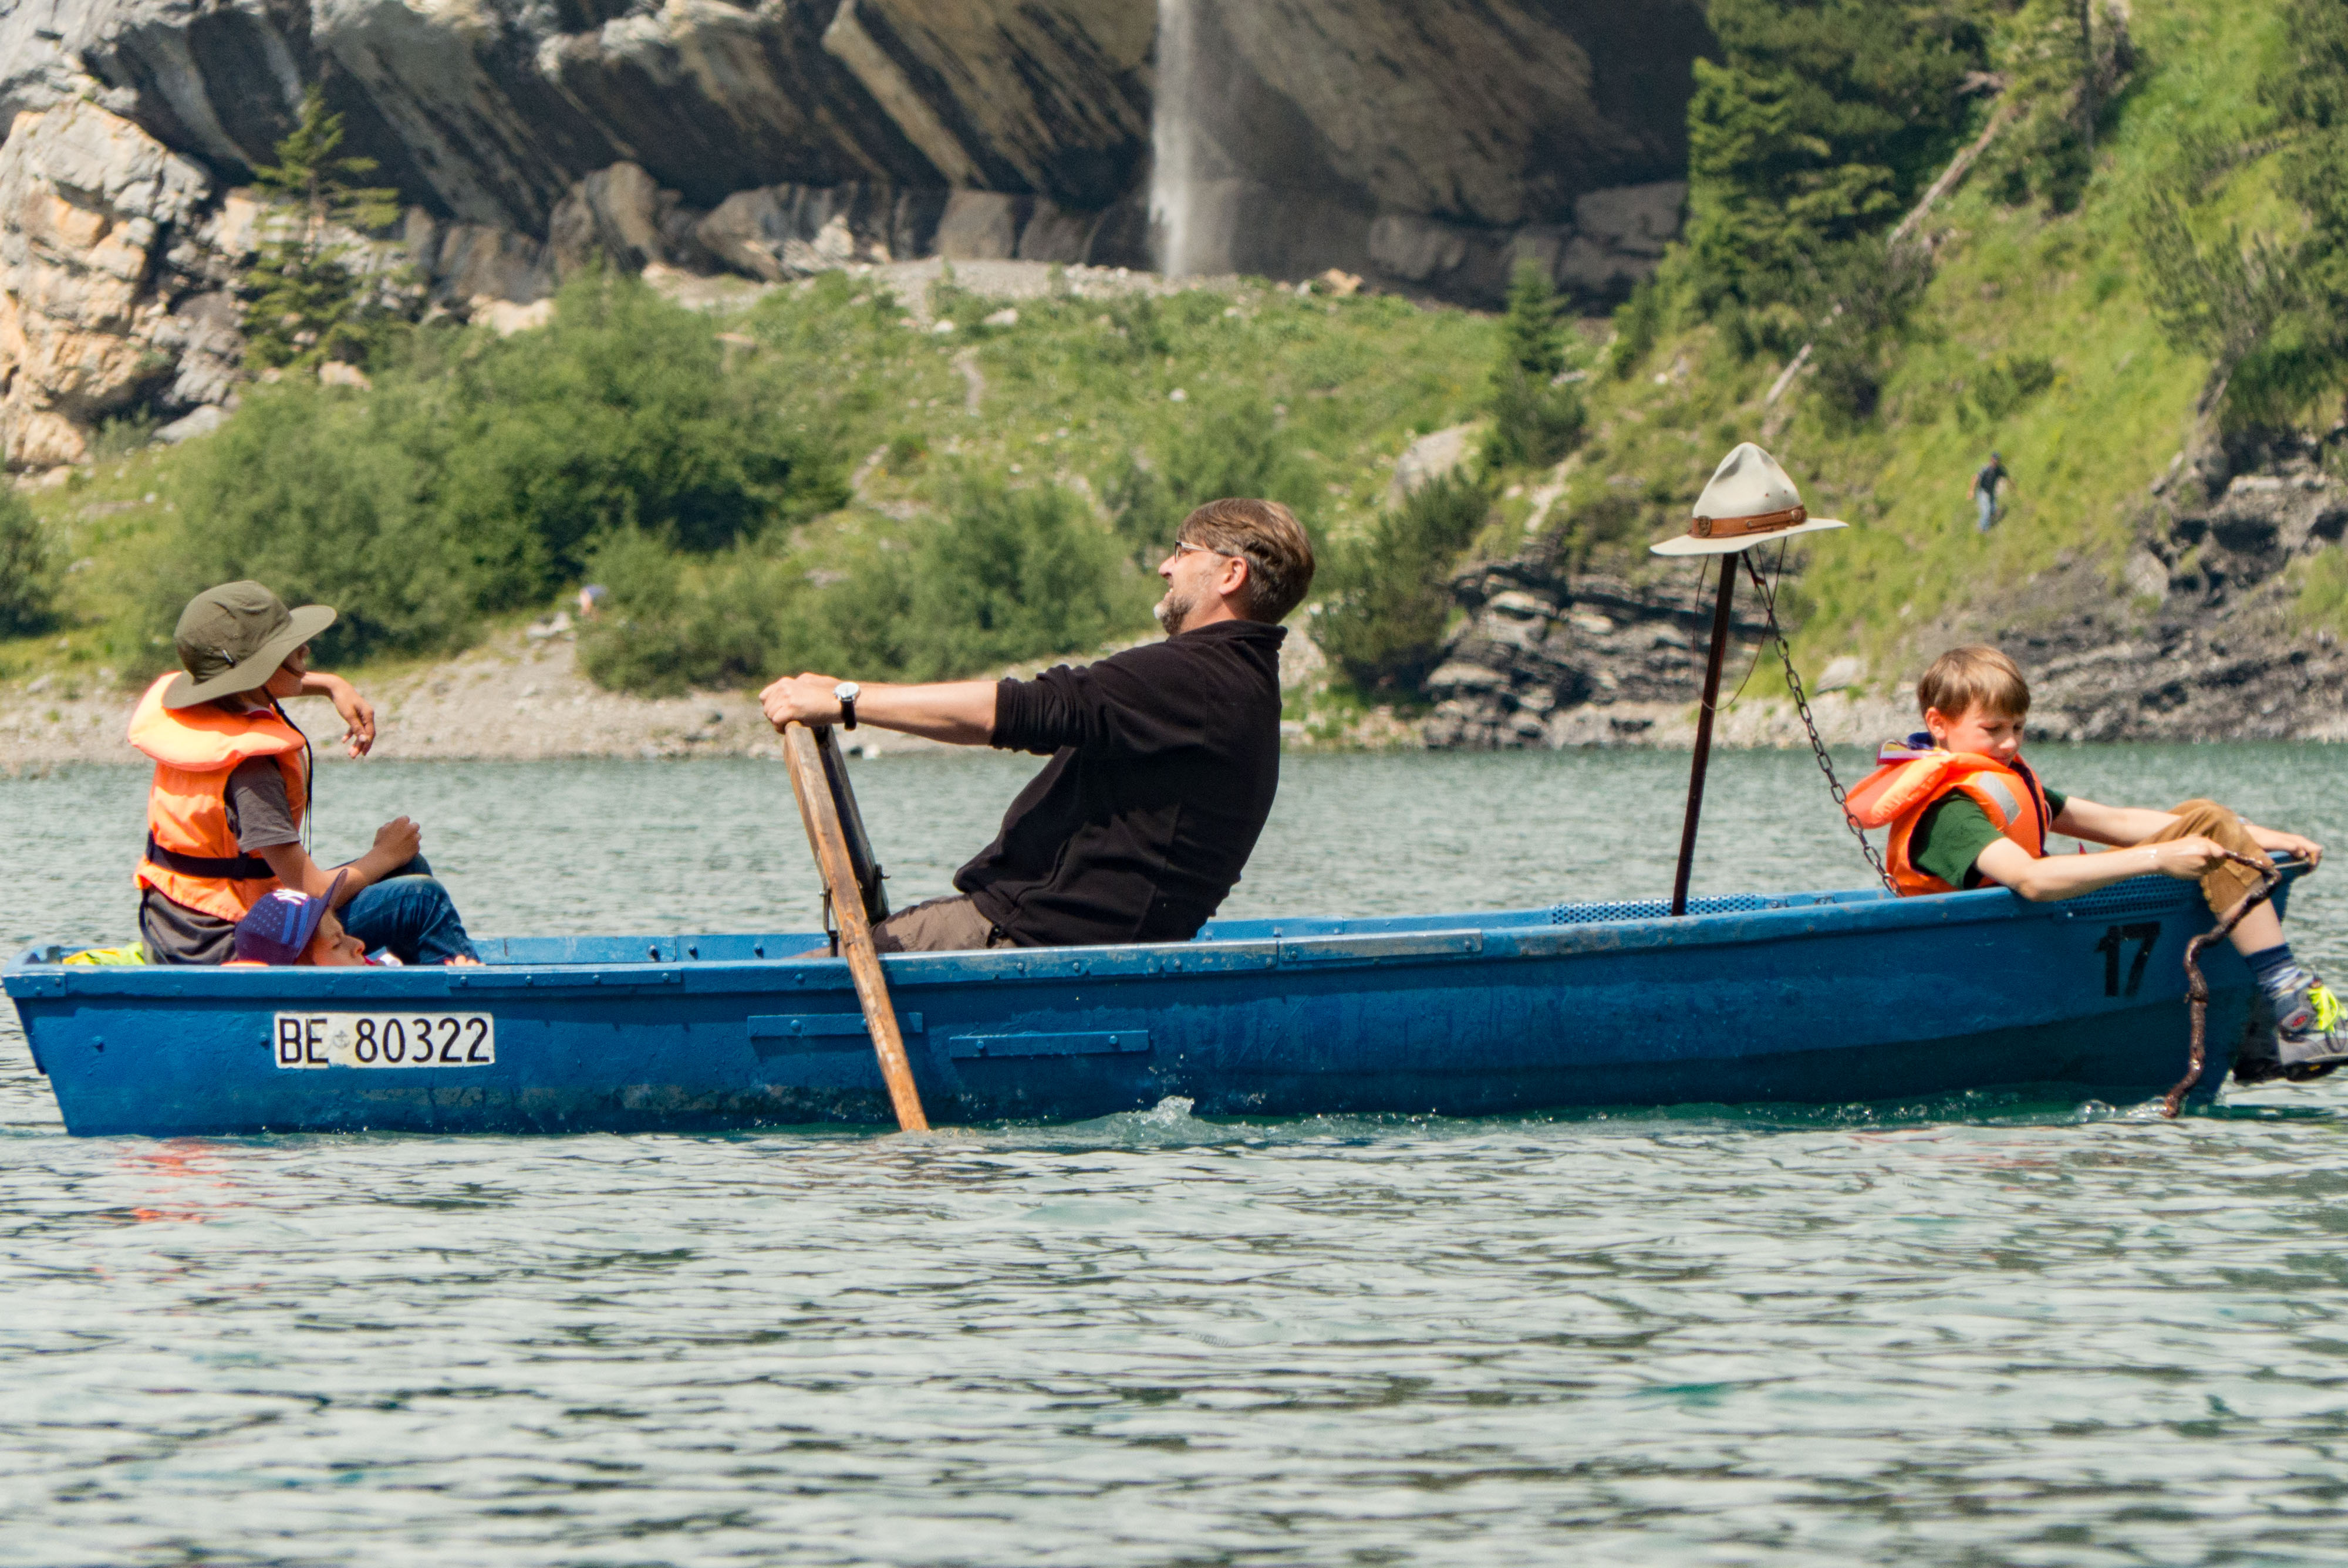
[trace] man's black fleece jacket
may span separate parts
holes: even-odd
[[[1188,940],[1210,918],[1238,879],[1267,818],[1279,782],[1279,650],[1286,632],[1277,626],[1234,620],[1216,622],[1080,668],[1056,667],[1033,680],[1000,682],[991,744],[999,749],[1053,753],[1052,760],[1013,802],[996,840],[955,876],[980,912],[1021,946],[1057,946]]]

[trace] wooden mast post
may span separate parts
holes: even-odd
[[[1673,917],[1685,915],[1725,656],[1730,637],[1733,597],[1741,550],[1720,555],[1721,579],[1716,598],[1681,842],[1679,849],[1670,910]]]
[[[872,935],[864,899],[849,851],[838,805],[826,775],[817,737],[808,726],[795,721],[785,725],[782,738],[785,759],[809,841],[828,889],[839,938],[901,1131],[929,1132]]]

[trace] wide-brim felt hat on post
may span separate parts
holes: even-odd
[[[180,618],[174,636],[184,671],[165,691],[161,705],[175,710],[260,688],[272,677],[288,656],[335,623],[337,612],[333,608],[313,605],[289,610],[273,591],[256,581],[237,581],[209,589],[190,602]]]
[[[1651,546],[1652,553],[1667,556],[1725,554],[1802,534],[1846,528],[1841,520],[1810,518],[1791,480],[1772,456],[1753,443],[1741,443],[1724,458],[1695,503],[1689,532]]]

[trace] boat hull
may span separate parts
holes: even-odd
[[[2044,1101],[2131,1102],[2167,1090],[2186,1066],[2183,944],[2210,922],[2191,886],[2156,877],[2058,905],[2031,906],[2000,890],[1906,901],[1867,893],[1739,897],[1671,921],[1643,907],[1570,907],[1478,916],[1220,923],[1187,945],[891,956],[885,962],[916,1078],[934,1122],[1083,1120],[1185,1097],[1202,1116],[1414,1113],[1467,1116],[1581,1107],[1927,1101],[1993,1091]],[[843,962],[788,958],[815,938],[778,935],[506,940],[483,969],[210,969],[64,967],[36,948],[9,966],[5,981],[70,1131],[81,1134],[212,1135],[355,1131],[462,1133],[695,1132],[890,1121],[887,1098]],[[385,1071],[280,1066],[285,1020],[361,1012],[493,1019],[494,1061]],[[2247,967],[2223,948],[2203,959],[2212,987],[2206,1099],[2257,1019]]]

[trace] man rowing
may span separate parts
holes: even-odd
[[[913,685],[866,684],[808,672],[774,682],[761,694],[762,710],[779,733],[787,723],[872,725],[948,743],[1049,754],[1052,759],[1011,804],[996,839],[955,875],[956,894],[901,910],[874,928],[875,945],[882,953],[1189,940],[1213,914],[1238,879],[1268,816],[1278,784],[1281,620],[1303,600],[1316,568],[1310,542],[1288,508],[1263,499],[1220,499],[1191,512],[1158,571],[1167,587],[1155,612],[1168,638],[1079,668],[1058,666],[1033,679]]]

